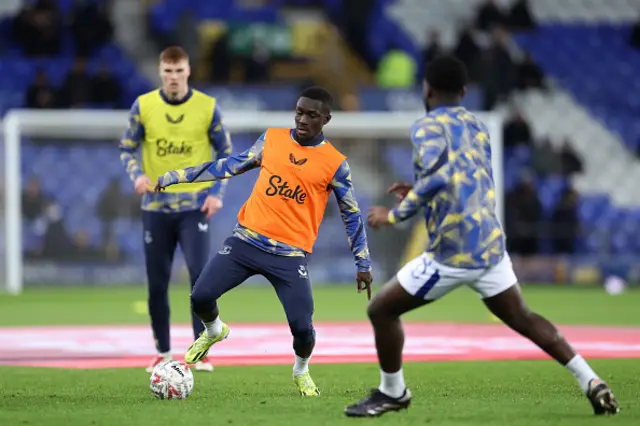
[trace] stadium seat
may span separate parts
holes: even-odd
[[[546,73],[555,78],[589,109],[591,113],[622,138],[631,150],[636,150],[640,136],[640,127],[637,123],[637,118],[640,113],[640,91],[635,89],[640,85],[636,70],[640,68],[640,52],[628,44],[630,25],[594,24],[544,24],[535,32],[517,35],[516,38],[519,45],[530,52]]]

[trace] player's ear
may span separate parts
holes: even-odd
[[[327,113],[324,117],[323,125],[325,125],[329,123],[332,117],[330,113]]]
[[[464,85],[461,91],[461,97],[465,97],[465,96],[467,92],[467,87],[465,86]]]

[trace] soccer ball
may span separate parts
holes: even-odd
[[[163,362],[156,365],[151,373],[150,382],[150,389],[153,395],[159,399],[186,399],[192,392],[194,385],[194,378],[191,370],[186,365],[174,360]]]

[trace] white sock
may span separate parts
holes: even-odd
[[[384,393],[384,394],[393,398],[400,398],[404,393],[406,389],[402,367],[398,372],[392,373],[387,373],[381,370],[380,371],[381,379],[381,383],[379,387],[380,392]]]
[[[170,359],[171,357],[171,353],[170,351],[168,352],[159,353],[158,355],[164,359]]]
[[[308,366],[310,358],[303,358],[296,355],[294,364],[293,369],[293,375],[295,376],[299,376],[308,372],[309,369]]]
[[[567,363],[565,367],[575,376],[579,383],[581,388],[585,393],[588,391],[589,383],[592,379],[600,379],[597,375],[588,364],[580,355],[577,355]]]
[[[218,315],[214,321],[210,322],[203,322],[204,325],[207,333],[208,338],[213,338],[217,337],[222,333],[223,325],[222,321],[220,319]]]

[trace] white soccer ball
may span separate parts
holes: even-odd
[[[156,365],[151,373],[150,382],[150,389],[154,396],[159,399],[186,399],[192,392],[194,385],[194,378],[192,372],[187,365],[171,359],[170,361],[162,362]]]

